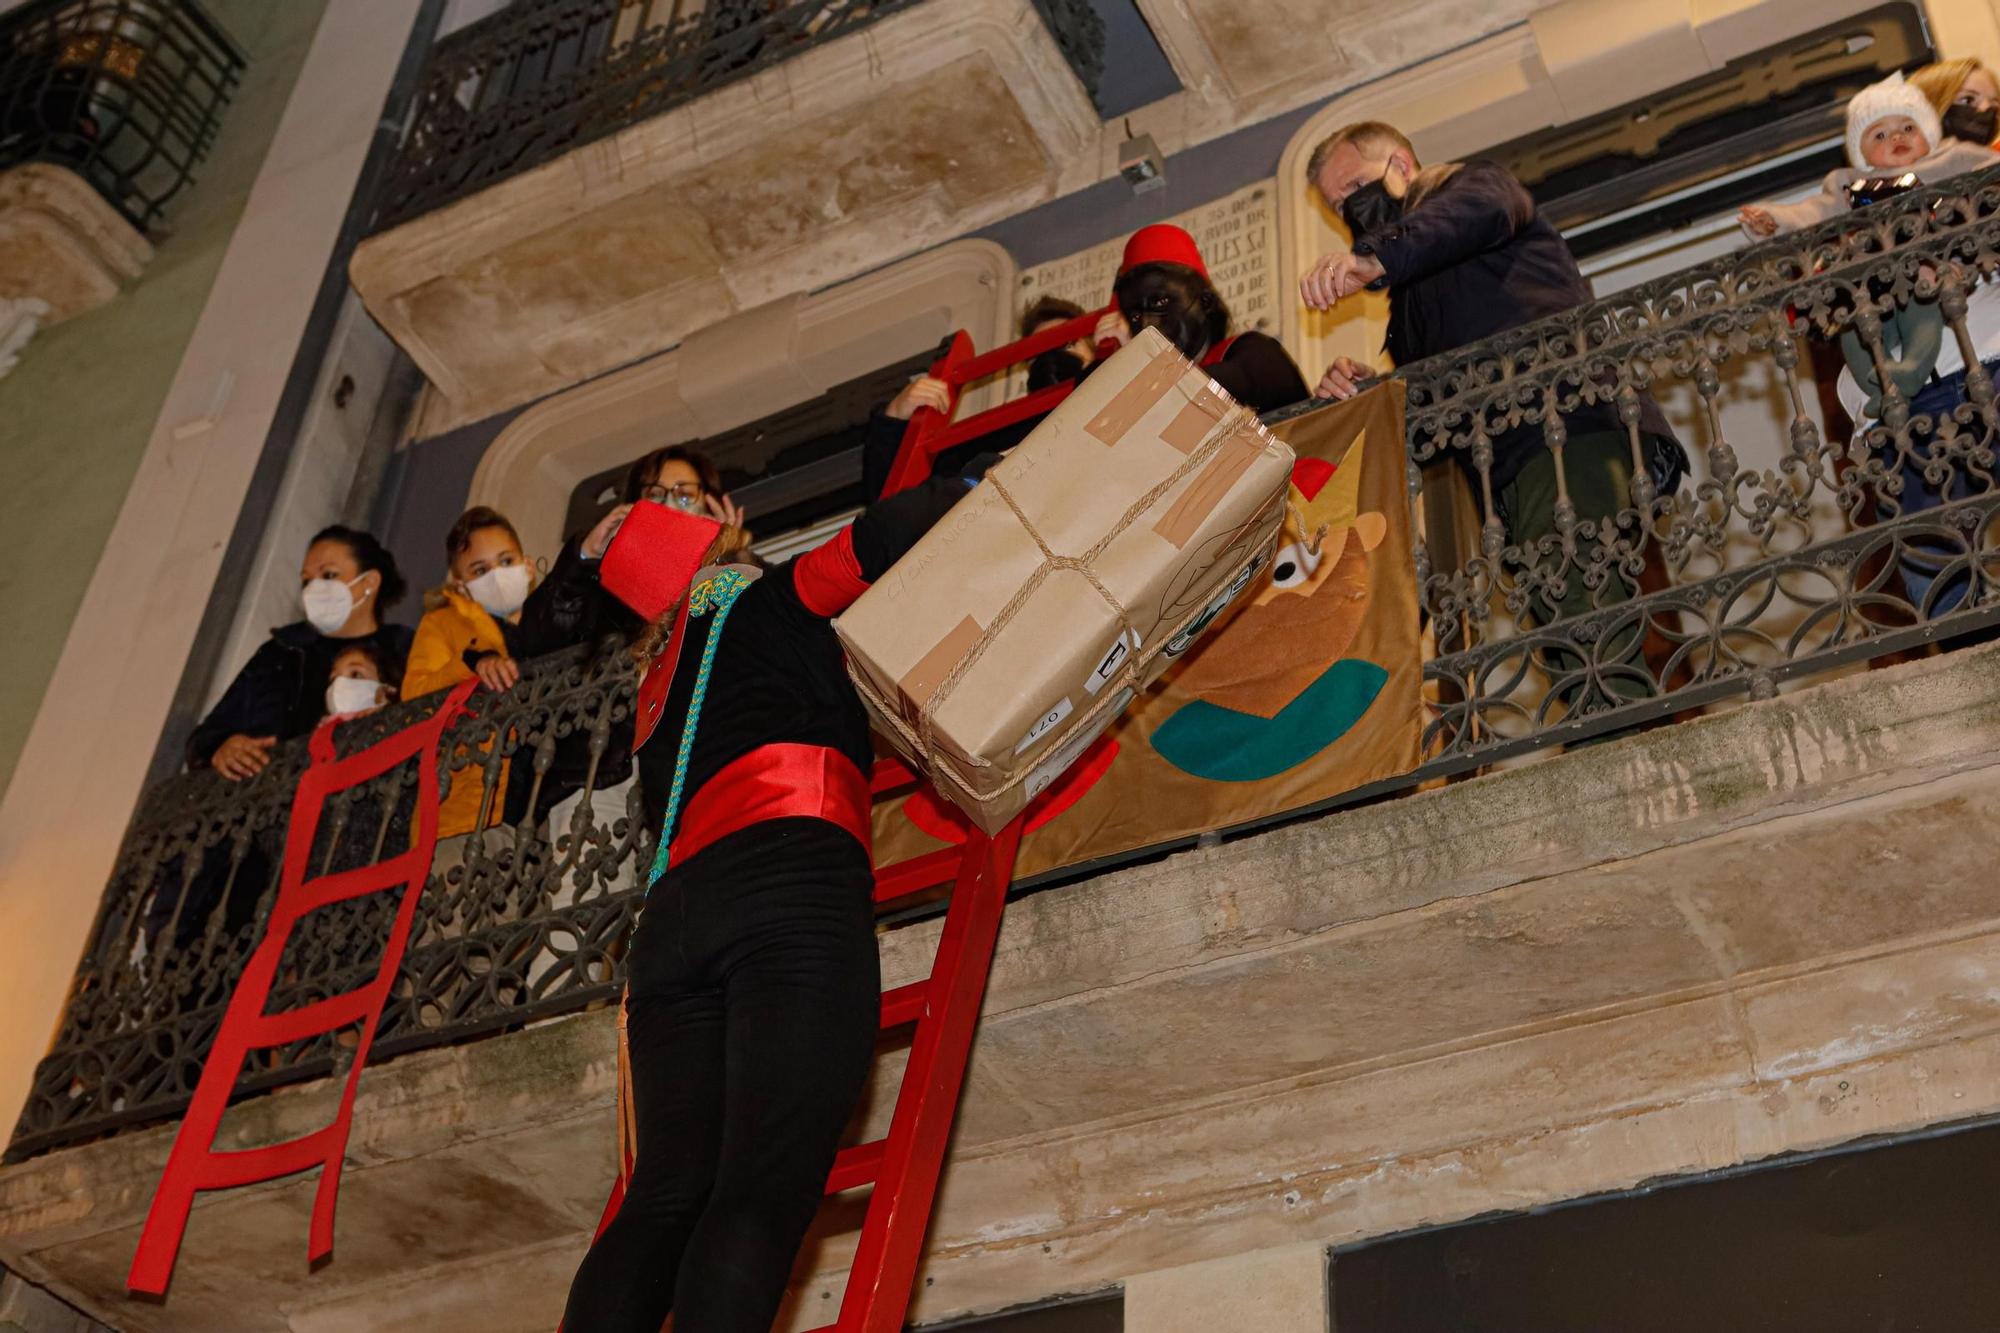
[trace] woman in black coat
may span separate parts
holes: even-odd
[[[337,524],[317,533],[305,554],[301,572],[301,606],[306,619],[275,628],[191,735],[186,751],[189,768],[213,767],[225,780],[242,781],[263,771],[277,743],[310,733],[325,714],[325,693],[335,657],[349,646],[370,646],[392,679],[400,679],[413,635],[408,627],[384,623],[380,616],[407,590],[393,557],[373,535]]]
[[[253,778],[268,766],[276,745],[311,732],[327,714],[327,690],[336,657],[347,648],[369,649],[385,679],[400,680],[413,634],[408,627],[383,623],[380,614],[402,596],[406,586],[390,553],[371,534],[338,525],[321,530],[309,545],[301,570],[301,606],[306,618],[274,629],[192,734],[185,751],[190,769],[211,768],[231,783]],[[280,851],[260,834],[243,850],[241,863],[232,868],[228,841],[206,847],[192,876],[184,876],[180,857],[171,858],[162,868],[144,920],[147,941],[157,947],[171,922],[171,946],[186,951],[208,931],[232,938],[249,928]]]

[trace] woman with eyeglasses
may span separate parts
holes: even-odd
[[[624,492],[625,509],[640,500],[666,504],[687,512],[715,518],[727,527],[742,528],[743,513],[723,490],[719,468],[706,454],[687,446],[675,445],[658,449],[638,460],[629,471]],[[616,520],[606,519],[615,531]],[[623,510],[613,512],[622,519]]]
[[[606,514],[585,534],[570,537],[522,614],[522,635],[540,653],[571,644],[594,642],[612,633],[632,639],[645,625],[598,585],[598,565],[615,532],[636,503],[655,503],[716,520],[732,530],[743,530],[744,514],[722,490],[720,471],[708,456],[687,446],[675,445],[653,451],[632,464],[623,487],[623,502]]]
[[[609,588],[655,624],[644,642],[639,766],[648,792],[666,791],[644,902],[626,956],[625,1038],[635,1164],[617,1213],[579,1265],[562,1325],[572,1333],[656,1333],[670,1314],[681,1333],[762,1333],[770,1329],[872,1060],[881,1006],[868,839],[870,731],[831,622],[969,491],[965,478],[936,477],[872,506],[825,544],[766,573],[734,566],[741,536],[699,516],[639,501],[610,556]]]
[[[722,491],[719,468],[706,455],[685,446],[669,446],[650,453],[634,463],[625,480],[622,502],[582,535],[572,536],[521,609],[518,624],[507,637],[522,660],[582,644],[628,644],[646,625],[599,585],[599,563],[614,533],[636,503],[655,503],[716,519],[732,529],[741,529],[744,514]],[[593,753],[591,737],[582,729],[559,740],[530,812],[527,798],[532,769],[522,765],[510,785],[505,818],[512,823],[526,814],[560,828],[568,822],[567,801],[587,798],[607,827],[625,814],[625,786],[632,773],[629,728],[616,728],[601,753]]]

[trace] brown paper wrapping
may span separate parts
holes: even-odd
[[[835,622],[858,690],[894,746],[985,831],[996,832],[1041,792],[1190,644],[1183,630],[1213,620],[1217,596],[1266,563],[1282,521],[1293,453],[1151,329],[1101,366],[893,568]]]
[[[1230,606],[1231,615],[1196,642],[1087,750],[1083,761],[1030,811],[1015,874],[1037,875],[1283,814],[1409,771],[1419,761],[1422,665],[1403,441],[1401,384],[1395,383],[1276,426],[1310,472],[1337,463],[1335,475],[1312,495],[1292,487],[1277,562],[1281,577],[1264,567]],[[1172,743],[1192,710],[1210,707],[1304,742],[1273,771],[1252,777],[1190,771],[1186,754]],[[929,792],[879,801],[873,818],[876,864],[887,865],[938,850],[963,836]],[[1320,682],[1345,676],[1373,695],[1343,729],[1338,718],[1298,716]],[[1292,558],[1322,530],[1317,567],[1307,574]]]

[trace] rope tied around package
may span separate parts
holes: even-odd
[[[1080,573],[1114,613],[1127,643],[1137,638],[1128,611],[1102,581],[1093,567],[1098,558],[1139,518],[1211,459],[1249,423],[1265,435],[1252,410],[1238,405],[1222,414],[1177,468],[1130,504],[1104,535],[1080,556],[1066,556],[1055,553],[999,477],[990,471],[980,484],[994,488],[1041,553],[1041,563],[994,617],[921,706],[914,738],[898,723],[896,729],[915,741],[927,772],[934,777],[941,772],[934,744],[935,714],[1049,575],[1059,569]],[[1122,684],[1136,694],[1141,685],[1141,654],[1135,645],[1127,655],[1120,674]],[[1071,725],[1072,730],[1096,716],[1116,699],[1116,691],[1103,691],[1096,703]],[[1025,781],[1032,769],[1023,769],[993,791],[995,796]],[[889,710],[877,708],[879,714],[894,721]],[[959,788],[970,791],[955,775],[950,775]],[[975,764],[986,768],[986,762],[970,755]]]

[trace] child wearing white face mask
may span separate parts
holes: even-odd
[[[326,692],[326,708],[329,716],[345,718],[363,715],[394,701],[397,692],[395,687],[385,682],[381,656],[371,643],[343,648],[335,658]]]
[[[386,678],[399,676],[412,639],[407,627],[386,622],[381,614],[399,599],[405,585],[392,554],[370,533],[336,524],[314,535],[301,564],[299,604],[303,619],[275,628],[191,735],[186,751],[190,768],[209,767],[231,782],[251,779],[267,766],[277,745],[310,732],[324,716],[323,697],[334,660],[343,650],[358,644],[371,647]]]
[[[519,680],[517,632],[523,608],[534,585],[534,573],[512,524],[499,512],[478,505],[459,516],[445,538],[448,581],[425,596],[426,612],[418,626],[402,683],[402,697],[414,698],[453,686],[475,675],[487,689],[503,693]],[[471,831],[477,824],[485,789],[476,772],[459,773],[440,808],[439,836],[448,837]],[[502,802],[495,800],[486,823],[503,818]]]

